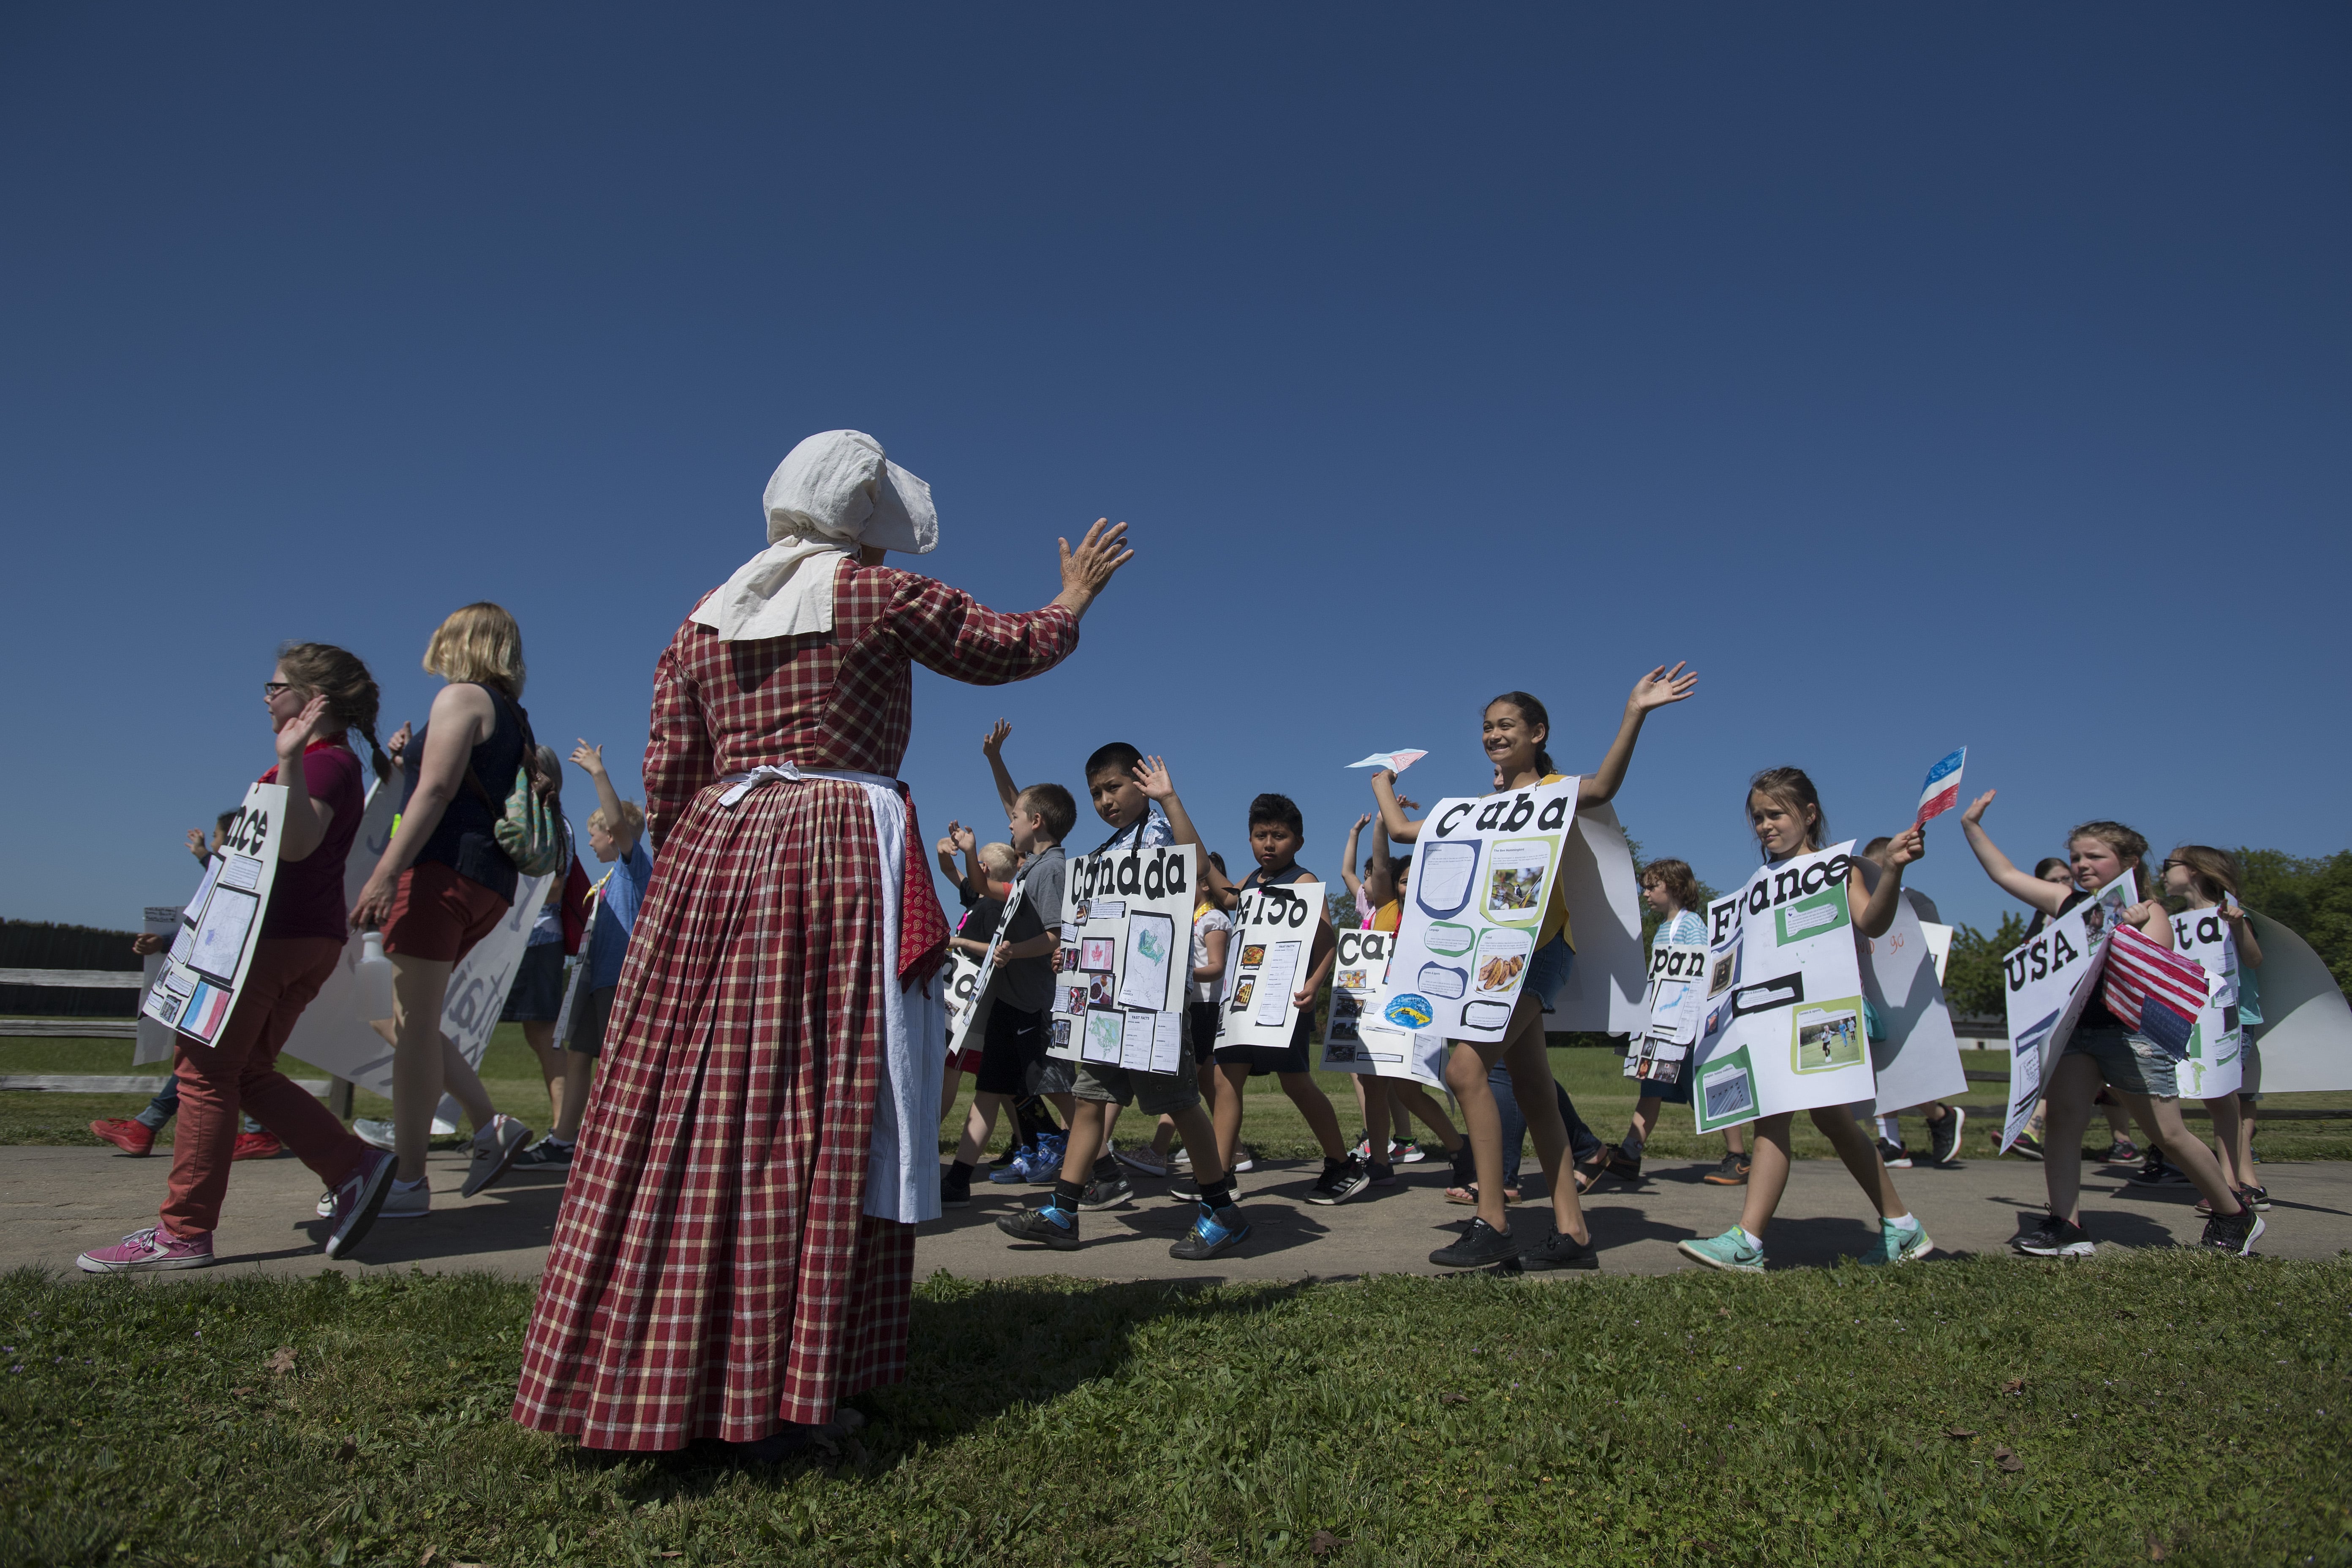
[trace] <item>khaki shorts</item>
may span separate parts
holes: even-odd
[[[1200,1097],[1197,1074],[1189,1068],[1171,1075],[1100,1064],[1081,1062],[1077,1066],[1073,1093],[1081,1100],[1136,1105],[1142,1113],[1151,1115],[1172,1114],[1198,1105]]]

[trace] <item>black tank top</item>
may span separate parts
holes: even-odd
[[[519,884],[516,868],[495,840],[493,826],[513,788],[522,761],[523,737],[519,707],[491,688],[483,687],[494,705],[495,721],[492,735],[471,749],[469,762],[474,776],[480,781],[488,799],[462,776],[434,832],[416,857],[416,863],[431,862],[449,866],[458,874],[511,902]],[[428,726],[416,731],[404,756],[403,809],[406,809],[418,784]]]

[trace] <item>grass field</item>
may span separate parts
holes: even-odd
[[[146,1103],[143,1095],[92,1096],[41,1092],[0,1093],[0,1143],[77,1144],[91,1142],[86,1125],[94,1119],[130,1116]],[[1563,1049],[1551,1052],[1554,1069],[1585,1119],[1606,1142],[1623,1134],[1635,1100],[1620,1073],[1620,1058],[1603,1049]],[[0,1073],[155,1073],[160,1085],[163,1068],[132,1068],[127,1040],[0,1040]],[[499,1026],[484,1060],[484,1082],[498,1108],[543,1131],[549,1123],[548,1099],[535,1062],[515,1025]],[[2273,1123],[2260,1133],[2258,1151],[2273,1159],[2352,1159],[2352,1093],[2273,1096],[2273,1108],[2346,1108],[2346,1121]],[[1272,1077],[1250,1080],[1244,1141],[1274,1158],[1308,1158],[1318,1152],[1312,1134]],[[1719,1156],[1721,1140],[1695,1135],[1687,1108],[1673,1107],[1651,1147],[1663,1157]],[[1342,1127],[1352,1139],[1361,1130],[1347,1075],[1318,1075],[1339,1108]],[[1794,1132],[1800,1157],[1831,1158],[1829,1144],[1801,1117]],[[1968,1152],[1987,1158],[1995,1130],[1989,1118],[1977,1121],[1968,1136]],[[2006,1074],[2005,1054],[1969,1052],[1969,1071]],[[943,1120],[942,1152],[950,1149],[971,1094],[968,1078],[955,1114]],[[354,1098],[357,1116],[389,1117],[389,1101],[362,1091]],[[2002,1083],[1972,1084],[1970,1102],[1990,1103],[2001,1098]],[[1122,1142],[1149,1141],[1139,1120],[1118,1133]],[[285,1068],[295,1077],[324,1077],[318,1069],[289,1060]]]
[[[2352,1505],[2343,1458],[2352,1436],[2352,1266],[2148,1253],[2063,1268],[1981,1258],[1901,1268],[1537,1282],[1484,1279],[1186,1289],[1050,1280],[981,1285],[937,1276],[918,1291],[909,1381],[857,1398],[873,1424],[834,1456],[776,1468],[742,1466],[711,1445],[661,1458],[603,1459],[507,1421],[530,1287],[477,1276],[61,1283],[26,1271],[0,1281],[0,1562],[64,1564],[961,1563],[1039,1568],[1213,1564],[2352,1563]]]

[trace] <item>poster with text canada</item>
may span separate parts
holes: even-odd
[[[1763,1117],[1868,1100],[1874,1095],[1873,1067],[1866,1043],[1859,957],[1847,892],[1853,846],[1850,842],[1760,868],[1742,889],[1709,906],[1706,1016],[1700,1044],[1693,1055],[1694,1109],[1699,1131],[1708,1132]]]
[[[1300,1011],[1295,993],[1313,966],[1315,943],[1326,891],[1322,884],[1304,882],[1291,885],[1266,885],[1243,889],[1234,912],[1216,1046],[1220,1048],[1250,1047],[1278,1049],[1290,1046]]]
[[[1182,1017],[1188,990],[1191,923],[1195,901],[1196,852],[1192,846],[1128,847],[1073,858],[1068,864],[1062,942],[1055,962],[1048,1054],[1066,1059],[1163,1073],[1180,1071],[1184,1064]]]
[[[1391,1027],[1484,1043],[1502,1040],[1525,982],[1561,859],[1564,837],[1572,831],[1580,781],[1570,776],[1557,783],[1485,797],[1441,800],[1422,822],[1388,985],[1376,1021]]]
[[[2184,1100],[2217,1099],[2238,1094],[2242,1079],[2239,1001],[2239,962],[2233,931],[2219,908],[2186,910],[2172,917],[2176,949],[2201,964],[2211,975],[2210,995],[2189,1032],[2186,1058],[2176,1064],[2177,1085]]]
[[[219,847],[206,862],[196,892],[181,913],[178,931],[142,1003],[141,1014],[208,1047],[215,1043],[230,1016],[254,955],[277,871],[286,791],[278,784],[254,784],[229,821]]]
[[[2003,973],[2006,1015],[2011,1047],[2010,1098],[2000,1148],[2005,1152],[2028,1128],[2069,1037],[2095,992],[2107,940],[2120,911],[2135,901],[2135,879],[2128,872],[2052,922],[2042,933],[2005,955]]]

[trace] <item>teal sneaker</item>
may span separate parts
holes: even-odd
[[[1677,1244],[1679,1252],[1705,1267],[1727,1271],[1744,1272],[1763,1272],[1765,1257],[1760,1247],[1749,1244],[1740,1227],[1735,1226],[1718,1237],[1703,1239],[1685,1239]]]
[[[1916,1224],[1903,1227],[1882,1220],[1878,1252],[1863,1255],[1858,1260],[1864,1266],[1877,1266],[1910,1261],[1921,1258],[1933,1249],[1933,1243],[1922,1226]]]

